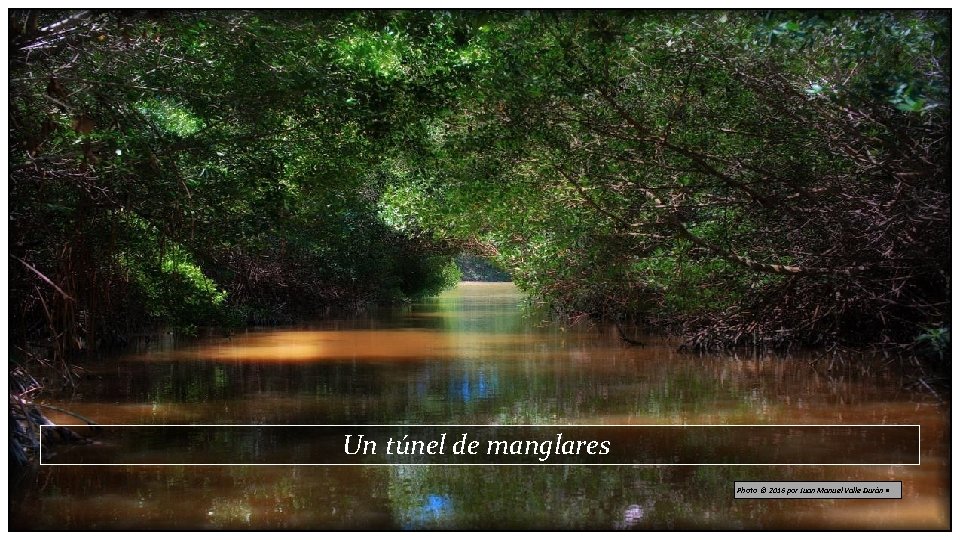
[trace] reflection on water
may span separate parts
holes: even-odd
[[[451,424],[576,423],[580,424],[783,423],[832,424],[921,424],[922,465],[898,467],[295,467],[46,467],[15,480],[11,488],[11,527],[17,529],[338,529],[513,528],[568,529],[945,528],[949,526],[948,432],[947,407],[906,391],[894,372],[847,365],[825,370],[804,358],[703,357],[677,353],[674,346],[648,337],[649,347],[623,347],[610,329],[591,327],[566,328],[543,322],[509,284],[463,284],[457,289],[419,305],[282,330],[273,329],[207,338],[189,344],[154,343],[130,356],[91,363],[79,395],[63,396],[54,403],[105,424],[375,424],[424,423]],[[733,500],[733,480],[903,480],[903,500]]]

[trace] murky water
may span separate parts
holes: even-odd
[[[300,328],[253,331],[180,343],[154,342],[135,354],[90,363],[79,393],[49,402],[107,424],[921,424],[920,466],[832,466],[500,467],[120,466],[108,467],[42,466],[35,473],[11,479],[11,529],[423,529],[427,528],[646,529],[944,529],[949,527],[949,408],[924,395],[903,391],[904,381],[888,369],[812,362],[810,358],[705,357],[677,353],[673,345],[648,338],[646,347],[623,347],[612,330],[587,325],[572,328],[544,322],[510,284],[465,284],[433,301],[345,320],[328,320]],[[902,500],[738,500],[733,497],[734,480],[859,480],[902,480]],[[55,449],[60,457],[97,451],[96,447]],[[834,442],[836,453],[844,453],[843,440]]]

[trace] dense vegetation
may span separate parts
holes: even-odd
[[[461,275],[462,280],[467,281],[506,282],[512,281],[510,274],[499,268],[488,260],[482,257],[468,253],[461,253],[455,259],[456,263]]]
[[[947,23],[937,14],[873,13],[586,13],[514,17],[479,27],[474,42],[487,56],[454,105],[433,121],[441,132],[432,142],[429,159],[408,160],[405,169],[427,168],[421,174],[400,174],[386,196],[420,227],[483,245],[511,270],[519,284],[576,311],[613,316],[633,314],[678,326],[696,343],[705,346],[763,340],[768,343],[909,342],[925,328],[946,328],[949,276],[949,70]]]
[[[46,347],[50,358],[111,343],[144,326],[271,322],[314,313],[326,306],[400,300],[437,292],[459,278],[452,258],[462,250],[493,259],[524,289],[564,311],[647,321],[678,330],[696,345],[881,343],[944,350],[949,340],[950,113],[949,14],[940,12],[448,12],[444,11],[334,12],[15,11],[10,12],[10,324],[13,347]]]

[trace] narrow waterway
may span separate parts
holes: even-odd
[[[464,283],[440,297],[411,306],[284,329],[263,329],[178,343],[154,341],[127,355],[88,363],[79,392],[47,401],[105,424],[920,424],[920,466],[801,466],[779,467],[713,466],[404,467],[228,466],[41,466],[34,472],[11,480],[11,529],[420,529],[424,528],[657,529],[942,529],[949,527],[949,408],[926,395],[907,391],[895,370],[849,362],[817,363],[810,357],[703,356],[677,353],[674,345],[645,336],[646,347],[625,347],[613,330],[586,324],[567,328],[548,321],[527,304],[511,283]],[[859,480],[902,480],[902,500],[746,500],[733,498],[734,480]],[[55,449],[61,458],[98,452],[96,446]],[[842,455],[845,442],[838,440],[830,443]],[[56,420],[73,424],[76,419],[54,415]]]

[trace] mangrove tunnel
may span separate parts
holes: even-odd
[[[17,530],[186,529],[949,529],[951,360],[951,13],[941,10],[327,10],[9,9],[8,14],[8,319],[10,527]],[[880,468],[863,455],[841,464],[746,468],[735,443],[695,432],[656,431],[643,451],[655,466],[310,466],[326,439],[253,430],[182,434],[122,429],[116,425],[797,425],[919,425],[920,453]],[[735,500],[733,481],[901,481],[902,499]],[[193,464],[160,463],[167,449],[200,458]],[[264,458],[287,459],[289,466],[222,466]],[[823,438],[818,451],[845,456],[843,440]],[[774,462],[791,449],[772,446],[753,457]],[[639,440],[621,434],[611,440],[613,453]]]

